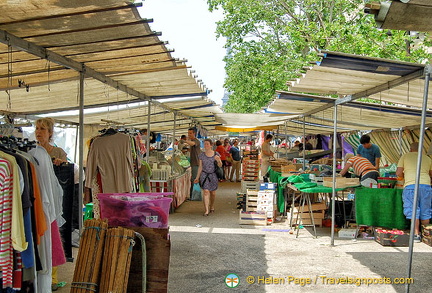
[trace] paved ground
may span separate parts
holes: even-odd
[[[301,292],[305,291],[320,292],[405,292],[405,285],[389,284],[407,276],[408,248],[398,248],[384,247],[372,240],[335,239],[335,246],[330,246],[330,228],[318,228],[318,238],[313,238],[309,229],[302,229],[298,238],[288,232],[289,226],[283,221],[265,227],[259,226],[239,225],[236,204],[236,193],[240,188],[240,183],[222,183],[218,191],[215,212],[208,217],[203,217],[202,202],[186,202],[170,216],[171,256],[169,279],[169,292]],[[430,292],[432,285],[430,266],[432,262],[432,248],[422,243],[416,243],[414,249],[411,292]],[[73,272],[73,264],[66,264],[59,269],[59,278],[70,283]],[[235,288],[228,288],[225,284],[225,277],[229,274],[237,274],[240,284]],[[58,290],[65,292],[69,291],[69,285]],[[363,282],[376,282],[369,285]]]

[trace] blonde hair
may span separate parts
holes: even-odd
[[[35,124],[48,130],[49,136],[49,141],[52,141],[52,137],[54,132],[54,123],[55,123],[54,119],[47,117],[43,118],[41,118],[36,120]]]

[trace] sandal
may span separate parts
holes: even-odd
[[[210,213],[214,213],[215,211],[216,210],[212,209],[211,208]]]
[[[208,213],[204,213],[203,216],[209,216],[209,214]]]

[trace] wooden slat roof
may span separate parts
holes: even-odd
[[[154,101],[152,108],[156,112],[174,110],[190,124],[208,121],[208,130],[212,131],[214,122],[213,113],[222,113],[221,109],[206,97],[209,90],[194,78],[184,61],[173,58],[171,52],[159,38],[161,33],[152,31],[149,19],[141,19],[136,8],[137,4],[133,4],[129,1],[113,0],[72,1],[60,0],[38,0],[18,1],[11,0],[0,2],[0,31],[0,112],[27,117],[37,114],[79,109],[79,71],[55,60],[56,54],[78,64],[99,74],[97,79],[87,76],[85,80],[84,101],[85,108],[93,108],[105,105],[126,105],[142,101]],[[146,114],[147,108],[143,109],[137,111],[132,118],[128,118],[129,112],[124,110],[118,112],[123,124],[136,124],[137,116]],[[85,124],[105,124],[100,120],[113,114],[111,109],[110,113],[86,114]],[[40,56],[26,52],[26,48],[20,48],[9,38],[9,34],[21,41],[35,46]],[[78,116],[57,116],[56,118],[73,123],[78,122]],[[114,88],[102,82],[100,76],[105,76],[113,81]],[[126,87],[139,94],[139,97],[127,94],[121,90]],[[178,103],[158,101],[177,97]],[[155,119],[154,132],[163,124]],[[142,122],[146,124],[146,117]]]

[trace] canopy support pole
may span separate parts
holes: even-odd
[[[171,175],[175,174],[174,173],[174,168],[175,164],[174,159],[175,147],[176,129],[177,111],[175,111],[173,112],[174,116],[173,130],[172,145],[172,152],[171,161],[172,159]]]
[[[285,158],[287,158],[288,146],[288,141],[287,126],[287,121],[285,121],[284,124],[285,140]]]
[[[302,149],[303,153],[303,170],[304,172],[306,168],[305,155],[306,145],[305,128],[305,116],[303,116],[303,151]]]
[[[331,246],[334,246],[334,239],[335,213],[335,209],[336,187],[336,156],[337,134],[337,105],[335,102],[334,109],[334,122],[333,143],[333,153],[332,184],[332,196],[331,203],[332,211],[331,220],[332,218],[331,225]]]
[[[149,99],[147,102],[148,103],[147,116],[147,130],[146,145],[147,153],[146,158],[146,162],[149,163],[150,151],[150,124],[151,104]]]
[[[399,128],[399,155],[402,156],[402,128]]]
[[[78,201],[78,208],[79,214],[78,219],[79,229],[81,232],[83,225],[83,211],[82,206],[83,206],[84,174],[83,164],[84,152],[84,72],[82,71],[80,72],[79,87],[79,142],[78,147],[79,145],[79,178]]]
[[[423,147],[425,127],[426,113],[428,97],[428,93],[429,85],[431,70],[432,69],[431,65],[426,65],[425,70],[424,90],[422,112],[420,129],[419,144],[417,162],[416,178],[414,191],[413,206],[412,212],[409,245],[408,261],[407,272],[407,277],[411,279],[412,262],[413,248],[415,228],[415,222],[417,210],[418,202],[419,185],[420,177],[421,164],[423,153]],[[407,282],[406,287],[406,292],[409,292],[410,286],[409,282]]]

